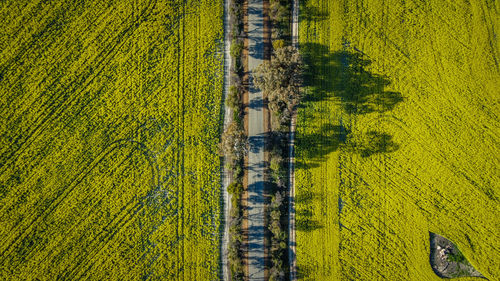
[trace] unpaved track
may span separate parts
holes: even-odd
[[[223,198],[223,216],[224,230],[222,238],[221,247],[222,278],[227,281],[231,280],[228,259],[229,226],[230,220],[229,212],[231,208],[231,201],[227,189],[232,179],[232,175],[229,170],[224,167],[223,172],[222,192]],[[230,27],[230,17],[229,8],[230,0],[225,0],[224,9],[224,101],[225,101],[229,92],[230,80],[231,58],[230,54],[231,40],[229,37]],[[230,123],[232,118],[232,112],[228,106],[224,105],[224,131]],[[226,158],[224,160],[224,165],[228,162]]]
[[[294,281],[297,280],[296,257],[296,246],[295,223],[295,190],[294,167],[294,144],[296,121],[296,109],[292,113],[290,128],[289,149],[289,191],[288,202],[289,210],[288,208],[289,218],[289,249],[288,254],[290,269],[290,281]],[[299,0],[293,0],[292,21],[292,46],[298,49],[299,46],[298,39],[299,4]]]
[[[248,156],[248,189],[247,208],[248,252],[247,258],[248,260],[248,280],[265,280],[264,239],[264,172],[265,163],[264,160],[264,147],[265,137],[264,122],[263,93],[254,87],[251,77],[249,86],[248,115],[248,133],[250,148]],[[262,63],[264,58],[264,50],[263,37],[264,35],[263,0],[248,0],[248,70],[251,76],[256,67]]]

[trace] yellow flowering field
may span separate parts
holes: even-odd
[[[299,277],[303,280],[441,280],[434,274],[429,261],[429,232],[437,233],[453,241],[472,265],[490,280],[500,280],[499,189],[499,111],[498,104],[500,80],[498,32],[500,7],[497,1],[365,1],[343,1],[301,0],[300,45],[307,67],[305,78],[305,97],[298,111],[296,160],[297,256]]]
[[[214,280],[219,276],[220,165],[217,153],[222,89],[222,2],[205,0],[63,1],[42,1],[9,0],[0,2],[0,186],[0,280]]]

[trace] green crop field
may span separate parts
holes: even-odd
[[[0,175],[0,280],[215,280],[219,274],[220,165],[217,153],[222,89],[222,1],[197,0],[71,1],[42,1],[9,0],[0,2]]]
[[[297,257],[299,276],[304,280],[441,280],[434,273],[429,262],[429,232],[437,233],[451,239],[475,268],[490,280],[500,280],[499,144],[500,140],[499,119],[500,59],[497,35],[500,30],[500,5],[498,1],[343,1],[301,0],[300,47],[307,63],[305,97],[298,112],[297,127],[296,181],[297,185]]]

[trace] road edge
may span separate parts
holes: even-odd
[[[295,191],[294,164],[295,160],[294,149],[294,142],[296,125],[297,111],[294,107],[290,122],[289,145],[289,191],[288,202],[289,224],[289,248],[288,255],[290,270],[290,281],[297,281],[296,251],[295,214]],[[299,49],[298,36],[299,8],[299,0],[293,0],[292,13],[292,46],[298,50]]]
[[[223,207],[223,218],[224,230],[222,238],[221,249],[222,280],[229,281],[231,280],[230,267],[228,260],[229,227],[230,216],[229,212],[231,208],[231,199],[227,189],[232,179],[232,172],[226,167],[227,157],[224,157],[222,170],[223,178],[222,185]],[[230,72],[232,61],[230,53],[231,45],[231,40],[229,35],[230,29],[230,11],[229,13],[230,0],[224,0],[224,14],[223,18],[224,32],[224,69],[223,102],[224,111],[223,130],[225,131],[231,122],[232,116],[232,111],[225,103],[229,91],[230,83]]]

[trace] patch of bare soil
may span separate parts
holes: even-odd
[[[430,233],[430,261],[433,271],[440,277],[444,278],[475,277],[486,278],[471,265],[453,242],[444,237],[434,233]]]

